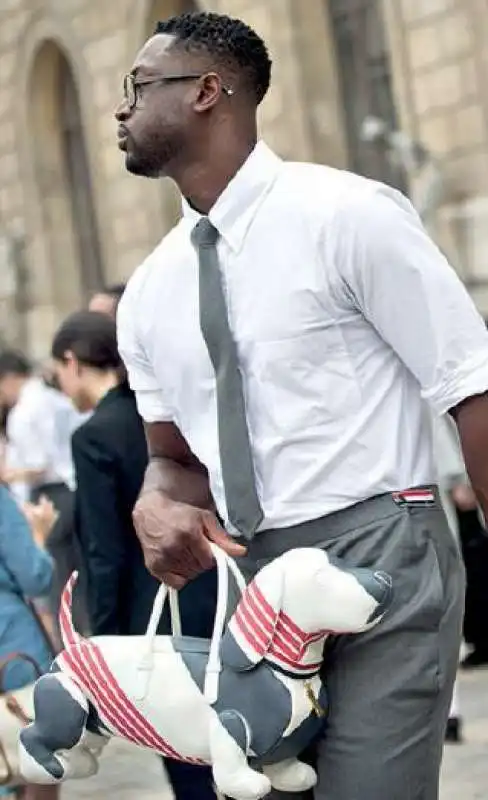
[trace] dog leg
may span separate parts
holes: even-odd
[[[285,792],[301,792],[306,791],[314,787],[317,782],[317,775],[314,769],[310,766],[294,758],[274,764],[264,766],[263,771],[270,781],[273,788],[278,791]]]
[[[88,715],[88,701],[70,679],[61,673],[43,675],[38,681],[34,690],[34,699],[35,721],[21,731],[19,746],[19,759],[21,773],[26,781],[38,784],[56,784],[73,777],[88,777],[96,773],[98,768],[97,761],[87,749],[79,746],[83,736]]]
[[[218,792],[237,800],[259,800],[267,795],[271,789],[271,783],[266,776],[255,771],[248,765],[247,758],[251,743],[251,735],[247,721],[236,711],[227,711],[219,714],[211,714],[209,737],[214,779]]]

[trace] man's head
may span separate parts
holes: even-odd
[[[0,353],[0,403],[8,408],[12,408],[17,403],[23,386],[32,373],[32,369],[31,365],[25,356],[20,352],[13,350],[6,350]]]
[[[93,296],[89,303],[88,309],[91,311],[95,311],[106,314],[114,319],[115,319],[118,306],[119,303],[125,290],[125,284],[120,283],[108,286],[104,288]]]
[[[200,12],[183,14],[158,23],[155,33],[146,43],[136,58],[133,68],[124,85],[125,98],[117,110],[116,117],[119,122],[119,146],[126,154],[126,166],[130,172],[148,177],[174,176],[175,170],[184,168],[198,159],[198,154],[206,153],[209,143],[214,143],[232,119],[235,128],[256,125],[256,108],[264,97],[269,87],[271,64],[265,44],[255,32],[242,22],[216,13]]]
[[[92,311],[82,311],[73,314],[64,321],[55,335],[51,350],[56,375],[60,388],[74,403],[80,411],[89,411],[93,406],[93,386],[105,376],[118,375],[121,369],[121,360],[118,352],[115,321],[108,314]]]

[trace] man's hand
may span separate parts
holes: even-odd
[[[142,546],[147,568],[156,577],[173,588],[180,589],[190,580],[215,565],[209,542],[213,542],[234,558],[245,554],[245,548],[232,541],[211,512],[168,499],[160,491],[154,490],[143,493],[134,508],[133,517],[137,534]]]

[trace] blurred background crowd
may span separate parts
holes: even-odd
[[[179,217],[179,198],[171,183],[142,181],[128,175],[116,144],[113,111],[121,97],[122,77],[158,19],[200,7],[242,17],[268,42],[274,64],[273,87],[261,110],[261,132],[269,144],[285,158],[323,162],[383,180],[409,194],[431,234],[461,276],[482,314],[488,317],[488,271],[484,263],[488,242],[488,102],[487,62],[488,6],[478,0],[220,0],[205,3],[192,0],[0,0],[0,396],[1,416],[0,491],[0,656],[27,649],[44,670],[58,644],[56,617],[62,585],[73,568],[82,568],[75,621],[80,631],[139,632],[147,619],[156,586],[146,572],[131,529],[130,512],[144,472],[146,456],[142,427],[117,354],[114,317],[126,278]],[[464,669],[488,665],[488,541],[464,468],[455,435],[447,420],[440,421],[435,439],[440,480],[454,535],[459,536],[468,574]],[[16,688],[31,680],[26,664],[12,663],[3,675],[1,690]],[[462,712],[454,702],[447,738],[462,740]],[[106,538],[116,526],[121,537]],[[209,603],[216,587],[208,583]]]

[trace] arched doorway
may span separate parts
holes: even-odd
[[[396,130],[397,123],[390,68],[390,61],[382,15],[381,0],[327,0],[335,44],[340,88],[342,99],[350,168],[359,173],[385,182],[405,191],[406,185],[405,176],[402,170],[389,159],[384,149],[364,141],[361,134],[366,117],[373,117],[384,122],[388,130]]]
[[[150,5],[146,20],[145,31],[147,37],[151,36],[155,29],[157,22],[179,14],[199,11],[197,3],[192,0],[154,0]],[[161,183],[161,234],[163,235],[173,227],[177,222],[181,214],[181,200],[179,192],[174,184],[168,180],[163,180]]]
[[[46,41],[39,48],[33,62],[28,95],[28,117],[35,178],[38,190],[40,210],[52,283],[52,301],[59,312],[66,313],[77,307],[103,284],[103,269],[98,227],[94,207],[89,162],[83,127],[78,90],[73,70],[63,50],[54,41]]]

